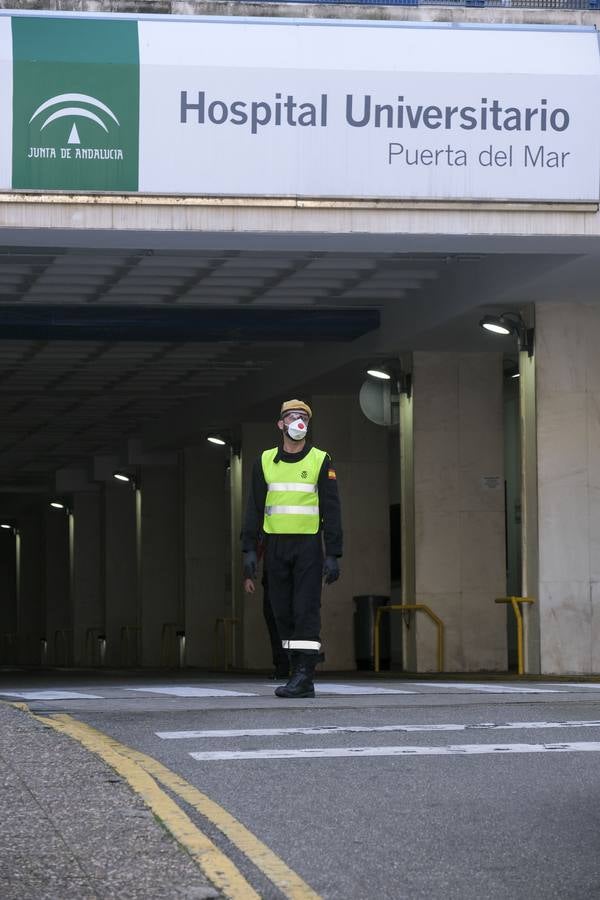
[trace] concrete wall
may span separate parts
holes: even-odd
[[[322,598],[322,640],[326,658],[325,669],[354,669],[353,597],[361,595],[390,595],[388,440],[387,429],[373,424],[361,412],[357,397],[313,396],[314,425],[313,436],[316,445],[330,453],[337,474],[344,531],[344,555],[341,561],[341,579],[332,586],[324,586]]]
[[[506,609],[495,604],[494,599],[505,594],[505,562],[502,376],[501,354],[414,353],[414,468],[416,576],[416,602],[427,604],[444,621],[446,646],[445,669],[449,671],[506,670]],[[436,666],[434,626],[419,619],[417,626],[417,670],[432,671]]]

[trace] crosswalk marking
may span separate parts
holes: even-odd
[[[377,726],[349,725],[333,725],[279,728],[259,728],[216,730],[162,731],[154,732],[160,739],[168,740],[255,737],[278,737],[297,734],[319,736],[346,733],[408,733],[453,732],[472,730],[519,730],[569,728],[600,728],[600,721],[594,720],[581,721],[549,722],[543,721],[529,722],[444,724],[404,725],[397,724]]]
[[[380,687],[370,685],[364,686],[353,684],[334,683],[318,680],[315,685],[317,694],[328,693],[346,695],[362,695],[391,694],[415,694],[415,691]]]
[[[100,695],[71,691],[51,690],[51,689],[46,690],[12,691],[0,691],[0,695],[4,696],[20,698],[26,700],[59,700],[82,699],[103,699]]]
[[[583,752],[600,752],[600,742],[570,742],[568,743],[518,744],[472,744],[441,746],[336,747],[332,748],[272,749],[245,751],[203,751],[189,753],[197,761],[266,760],[291,759],[332,758],[350,757],[355,758],[372,757],[458,755],[521,754]]]
[[[418,687],[445,688],[497,694],[561,693],[559,689],[555,689],[532,687],[519,687],[497,684],[486,684],[471,682],[464,683],[456,682],[446,682],[433,681],[429,682],[411,682],[412,685]]]
[[[126,687],[125,690],[148,693],[154,693],[172,696],[192,698],[191,697],[203,698],[206,697],[254,697],[258,695],[251,693],[238,691],[213,688],[205,688],[194,686],[152,686],[154,687],[136,688],[132,688]]]

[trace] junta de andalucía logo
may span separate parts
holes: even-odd
[[[29,124],[38,124],[41,138],[47,126],[61,119],[66,119],[64,134],[66,140],[62,143],[44,146],[29,146],[28,159],[42,158],[57,159],[124,160],[124,155],[122,147],[98,147],[82,146],[77,120],[88,121],[108,135],[120,126],[119,119],[110,107],[97,98],[84,93],[63,93],[51,97],[38,106],[29,120]]]

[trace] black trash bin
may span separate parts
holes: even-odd
[[[375,660],[375,645],[374,640],[376,611],[378,607],[387,605],[390,598],[386,596],[370,595],[360,595],[353,598],[355,606],[354,615],[354,641],[356,666],[358,670],[374,670]],[[380,619],[380,669],[390,669],[390,629],[389,614],[384,614]]]

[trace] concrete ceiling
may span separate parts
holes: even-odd
[[[480,335],[475,311],[546,298],[581,274],[582,291],[594,298],[598,272],[597,257],[532,253],[495,254],[460,252],[372,251],[372,239],[331,250],[331,235],[318,246],[282,247],[281,241],[247,240],[244,248],[222,239],[219,247],[178,245],[155,234],[143,249],[127,246],[114,234],[96,236],[71,235],[69,242],[59,247],[44,246],[45,235],[4,234],[0,255],[0,332],[0,412],[3,424],[0,445],[0,488],[3,492],[53,487],[56,469],[86,464],[93,456],[117,451],[127,438],[141,435],[149,448],[181,446],[184,441],[200,440],[205,430],[241,420],[281,393],[309,391],[328,384],[354,391],[365,360],[380,359],[411,349],[499,349]],[[93,324],[96,310],[141,308],[177,312],[214,309],[235,311],[270,310],[269,319],[278,324],[276,340],[240,328],[202,340],[202,329],[191,332],[188,340],[162,340],[156,332],[150,340],[120,340],[119,330],[88,332],[85,340],[56,339],[50,323],[46,338],[28,339],[26,327],[43,309],[68,307],[76,318],[80,309]],[[341,341],[343,318],[362,310],[378,310],[382,326]],[[339,317],[340,329],[319,334],[319,315],[327,310]],[[8,317],[26,328],[18,340],[7,329]]]

